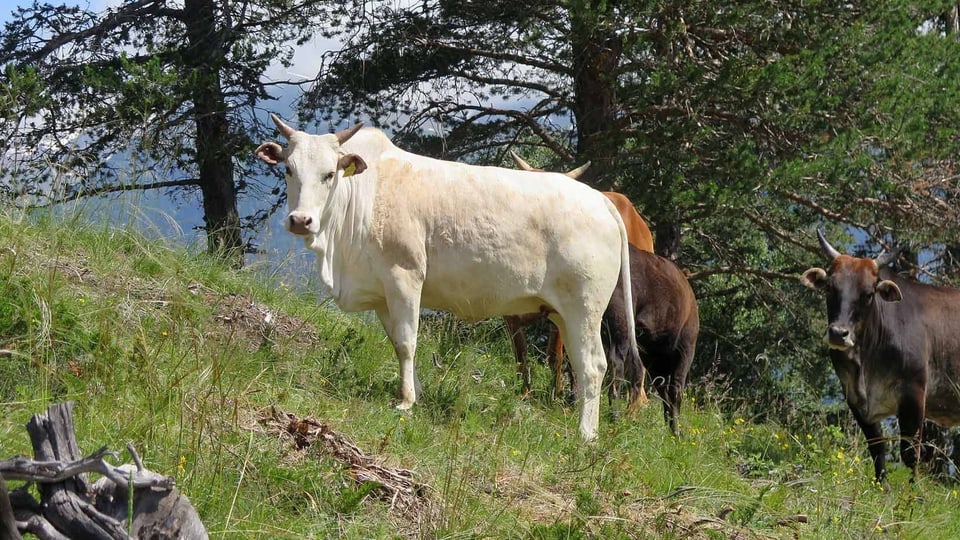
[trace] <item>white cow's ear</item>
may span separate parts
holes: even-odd
[[[275,165],[283,160],[282,154],[284,149],[276,142],[266,142],[257,147],[255,154],[258,158],[271,165]]]
[[[820,290],[825,287],[827,279],[827,272],[821,268],[814,267],[809,269],[803,273],[800,279],[801,284],[809,288],[816,290]]]
[[[339,168],[344,171],[344,177],[347,177],[362,173],[366,170],[367,165],[361,157],[355,154],[347,154],[342,156],[339,161]]]
[[[887,280],[883,280],[876,284],[876,291],[882,299],[888,302],[898,302],[902,300],[902,293],[900,289],[893,281]]]

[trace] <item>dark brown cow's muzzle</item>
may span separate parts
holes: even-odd
[[[853,338],[850,329],[842,325],[832,324],[828,326],[824,339],[828,346],[833,349],[841,350],[845,350],[854,346]]]

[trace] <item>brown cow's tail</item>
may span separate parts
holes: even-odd
[[[637,366],[642,366],[637,343],[636,328],[636,321],[632,291],[631,269],[627,231],[621,215],[612,201],[605,197],[607,203],[607,207],[617,222],[621,239],[621,268],[620,279],[624,286],[622,286],[628,326],[630,346],[630,352]]]

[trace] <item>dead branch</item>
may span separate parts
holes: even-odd
[[[390,503],[390,507],[407,511],[430,505],[427,496],[430,486],[417,482],[412,471],[405,469],[387,467],[375,461],[343,435],[334,431],[327,425],[310,418],[301,419],[272,407],[265,411],[259,420],[269,434],[291,439],[298,449],[307,447],[319,442],[324,450],[349,467],[350,475],[360,484],[371,483],[376,486],[374,492],[379,494],[382,499]]]
[[[21,455],[0,463],[0,540],[20,540],[23,533],[30,533],[42,540],[105,539],[127,540],[131,538],[207,540],[206,532],[190,502],[174,488],[173,479],[146,470],[132,445],[126,446],[136,464],[116,467],[108,463],[105,458],[116,455],[105,446],[82,458],[75,436],[72,413],[73,403],[51,405],[45,414],[35,414],[26,425],[34,451],[35,460]],[[24,487],[8,493],[5,480],[19,480],[35,483],[40,494],[39,502]],[[88,473],[98,473],[102,477],[91,486],[87,478]],[[132,504],[127,503],[132,494]]]
[[[50,461],[36,461],[22,456],[18,456],[6,461],[0,461],[0,475],[8,480],[23,480],[40,483],[54,483],[61,482],[83,473],[99,473],[125,489],[129,489],[130,485],[129,471],[122,467],[113,467],[103,459],[106,455],[117,456],[105,446],[88,456],[74,462]],[[133,472],[132,484],[134,489],[149,488],[167,490],[174,488],[174,480],[170,477],[164,477],[148,471],[138,470]]]

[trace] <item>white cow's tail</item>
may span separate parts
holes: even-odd
[[[632,287],[629,243],[626,228],[621,215],[612,201],[604,197],[606,201],[608,209],[614,217],[618,225],[621,241],[621,269],[620,278],[621,280],[627,318],[630,344],[630,351],[639,366],[641,361],[637,343],[636,328],[633,298],[632,297]]]

